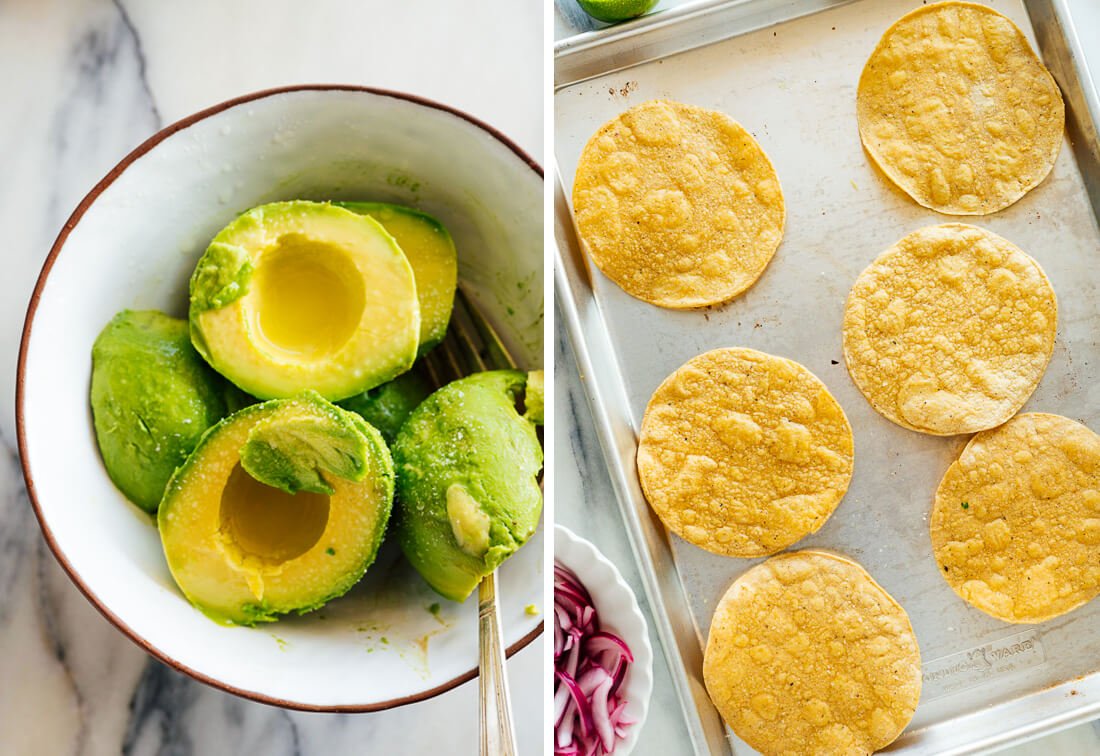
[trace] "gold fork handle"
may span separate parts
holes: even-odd
[[[505,657],[501,639],[502,633],[495,588],[495,572],[484,577],[479,588],[479,643],[480,649],[479,674],[481,726],[481,756],[515,756],[517,749],[512,724],[511,703],[504,663]]]

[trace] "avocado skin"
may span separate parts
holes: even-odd
[[[387,383],[339,402],[337,406],[356,413],[381,433],[387,444],[392,446],[396,439],[399,430],[409,416],[431,393],[430,384],[415,368]]]
[[[602,4],[598,2],[594,3],[587,0],[578,0],[578,3],[585,12],[596,20],[612,24],[638,17],[647,13],[657,4],[657,0],[648,0],[632,8],[628,2],[629,10],[624,13],[622,7],[616,4]],[[606,5],[611,7],[604,7]]]
[[[224,380],[223,398],[226,406],[226,415],[232,414],[254,404],[261,403],[259,399],[246,393],[227,380]]]
[[[114,483],[134,504],[151,513],[156,511],[169,478],[193,450],[204,432],[226,415],[225,381],[210,369],[191,345],[188,322],[154,311],[123,311],[117,314],[97,337],[92,350],[93,365],[90,398],[97,441],[107,472]]]
[[[442,387],[414,410],[398,434],[393,450],[397,479],[396,535],[407,558],[435,591],[449,599],[463,602],[481,581],[527,541],[537,528],[542,506],[542,496],[536,477],[542,466],[543,453],[533,424],[517,413],[514,400],[524,391],[527,375],[519,370],[479,372]],[[490,518],[488,551],[478,558],[459,548],[447,514],[447,489],[460,483]]]

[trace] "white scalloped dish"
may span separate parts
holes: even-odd
[[[592,544],[560,524],[555,529],[555,560],[573,571],[590,594],[598,616],[601,629],[615,634],[625,642],[635,658],[627,671],[620,693],[626,704],[626,715],[635,722],[627,728],[625,738],[617,742],[613,756],[625,756],[631,752],[637,743],[646,718],[653,687],[652,666],[652,647],[649,640],[647,624],[632,590],[612,563]]]

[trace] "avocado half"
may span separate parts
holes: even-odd
[[[434,590],[450,600],[463,601],[482,580],[524,544],[536,530],[542,507],[542,497],[537,478],[544,459],[534,423],[516,411],[517,402],[523,401],[529,376],[521,371],[507,370],[473,374],[440,388],[414,410],[400,430],[393,448],[398,484],[399,511],[396,520],[396,535],[407,558]]]
[[[336,204],[359,214],[366,215],[379,222],[396,241],[405,254],[412,269],[416,283],[421,319],[418,354],[424,354],[444,338],[451,315],[457,283],[457,254],[452,238],[444,226],[432,216],[405,206],[372,202],[341,202]]]
[[[129,500],[149,513],[156,511],[169,478],[193,450],[204,432],[226,415],[227,383],[212,371],[192,347],[187,322],[156,311],[123,311],[117,314],[100,333],[93,346],[90,399],[97,442],[108,475]]]
[[[334,406],[312,391],[295,397],[249,406],[212,427],[169,483],[158,513],[159,529],[169,568],[180,589],[195,606],[215,620],[247,625],[274,620],[279,614],[308,612],[351,589],[374,560],[390,515],[394,492],[394,465],[381,435],[358,416]]]
[[[190,282],[191,338],[197,350],[217,370],[245,392],[262,399],[285,398],[311,388],[331,401],[346,398],[381,384],[408,370],[416,356],[420,338],[420,310],[412,268],[394,238],[374,219],[327,203],[295,201],[267,204],[245,212],[217,234],[198,263]]]

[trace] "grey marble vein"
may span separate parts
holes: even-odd
[[[55,157],[53,186],[84,190],[109,167],[112,158],[117,160],[121,148],[127,151],[161,126],[160,116],[145,77],[145,62],[140,41],[122,5],[118,2],[99,1],[86,4],[89,23],[75,34],[67,64],[69,74],[53,118],[50,131]],[[46,220],[50,228],[58,228],[63,213],[75,204],[76,197],[60,192],[52,196]],[[86,181],[73,180],[87,173]],[[102,154],[103,160],[88,160]]]
[[[190,681],[161,664],[150,661],[145,667],[139,683],[129,704],[130,718],[122,744],[122,753],[128,756],[132,754],[155,754],[159,756],[188,756],[195,752],[190,732],[183,724],[183,717],[195,703],[198,692]],[[225,707],[230,711],[236,707]]]
[[[12,596],[20,579],[21,568],[25,561],[25,556],[32,541],[27,536],[34,531],[33,517],[20,477],[21,473],[16,452],[9,446],[5,445],[0,467],[0,489],[3,493],[3,506],[0,510],[0,597]],[[13,607],[10,601],[0,601],[0,628],[8,620]]]
[[[68,48],[58,97],[48,123],[50,192],[45,203],[39,256],[44,255],[50,237],[78,197],[118,157],[160,126],[160,119],[144,77],[144,64],[140,41],[122,6],[111,2],[82,3],[84,24],[70,27]],[[77,713],[73,735],[77,753],[96,750],[87,735],[91,717],[111,698],[99,691],[95,665],[81,664],[77,670],[72,657],[83,658],[81,647],[91,636],[103,642],[101,647],[109,659],[123,654],[130,669],[146,660],[96,617],[86,633],[68,622],[74,613],[85,621],[96,613],[87,605],[72,605],[72,587],[34,528],[26,495],[21,492],[3,523],[14,525],[13,534],[23,539],[21,560],[0,564],[0,583],[14,581],[30,567],[35,572],[33,581],[21,580],[21,590],[34,589],[40,635],[69,692],[69,704]]]
[[[155,121],[157,128],[163,125],[163,120],[156,104],[148,79],[146,58],[141,39],[122,0],[111,0],[115,7],[132,41],[134,54],[137,60],[139,77],[142,88],[148,100],[150,109]]]
[[[48,650],[61,668],[72,691],[75,705],[79,710],[84,708],[83,696],[74,679],[69,662],[69,651],[64,641],[64,632],[59,623],[61,618],[58,612],[57,594],[49,589],[49,578],[47,571],[56,568],[44,541],[40,539],[35,544],[34,557],[35,579],[38,589],[36,594],[38,615],[40,617],[42,636],[48,645]],[[82,731],[86,723],[82,720],[80,725]]]

